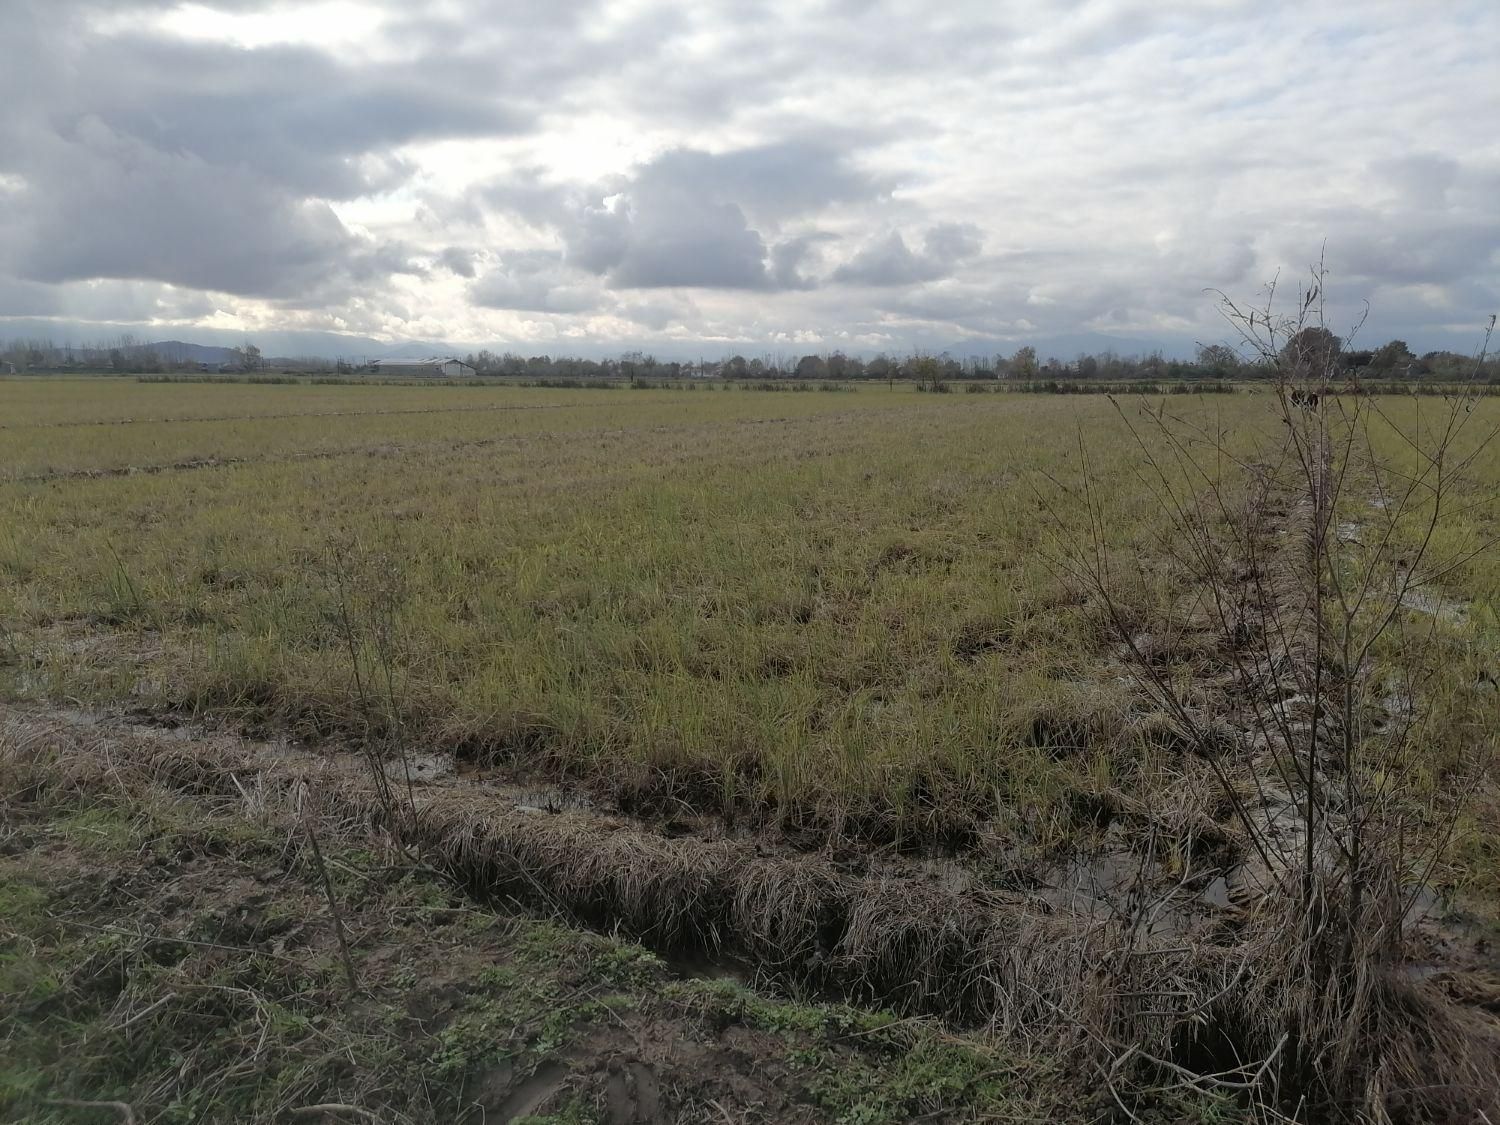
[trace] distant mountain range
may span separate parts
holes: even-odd
[[[427,342],[385,344],[360,338],[347,338],[368,346],[361,348],[346,346],[342,337],[336,337],[339,343],[330,347],[315,344],[311,348],[299,339],[290,348],[278,333],[252,340],[266,359],[287,358],[344,359],[354,361],[422,355],[463,355],[461,350]],[[133,350],[153,352],[165,362],[174,363],[227,364],[235,362],[239,358],[234,347],[177,340],[160,340],[134,345]]]
[[[134,347],[156,351],[163,359],[175,362],[222,363],[231,361],[233,348],[253,342],[267,358],[312,358],[358,362],[390,357],[445,355],[463,355],[477,348],[438,341],[408,340],[385,342],[367,337],[324,332],[296,331],[246,333],[220,329],[193,329],[193,341],[149,339],[149,327],[122,325],[117,328],[25,318],[0,318],[0,341],[12,339],[46,339],[57,345],[89,348],[117,346],[123,334],[134,336]]]
[[[142,350],[154,351],[163,360],[170,363],[187,363],[224,364],[232,362],[235,358],[233,349],[227,347],[198,344],[175,340],[153,342],[142,346]]]
[[[464,349],[428,341],[404,341],[397,343],[384,343],[370,338],[318,333],[265,333],[250,338],[266,358],[295,358],[340,359],[355,361],[417,355],[464,355]],[[177,340],[152,341],[138,346],[154,351],[165,361],[216,364],[232,362],[235,358],[234,348],[248,342],[243,337],[230,344],[192,342]]]

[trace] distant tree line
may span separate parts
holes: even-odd
[[[765,354],[752,357],[736,354],[721,360],[665,361],[641,352],[629,352],[617,358],[591,359],[482,350],[464,357],[480,376],[544,379],[648,381],[716,377],[740,381],[791,380],[909,381],[926,387],[967,380],[1010,380],[1027,383],[1079,380],[1119,383],[1189,380],[1252,380],[1271,377],[1269,366],[1247,360],[1228,345],[1214,344],[1199,347],[1193,359],[1167,359],[1158,352],[1126,357],[1110,351],[1065,359],[1051,355],[1043,360],[1033,346],[1023,346],[1010,355],[956,358],[948,354],[859,357],[837,351],[793,356]],[[1322,377],[1451,382],[1476,375],[1475,357],[1451,351],[1430,351],[1418,357],[1403,341],[1393,340],[1373,350],[1345,350],[1339,337],[1323,329],[1306,329],[1287,343],[1302,369]],[[1480,380],[1500,382],[1500,361],[1489,359],[1477,370]]]
[[[736,381],[905,381],[931,390],[962,381],[995,380],[1064,386],[1073,381],[1122,384],[1210,380],[1247,381],[1270,377],[1270,366],[1246,359],[1226,344],[1201,345],[1192,359],[1169,359],[1157,352],[1128,357],[1109,351],[1072,357],[1042,356],[1030,345],[987,357],[916,354],[861,357],[841,352],[743,355],[693,361],[663,360],[639,351],[598,359],[481,350],[464,357],[480,376],[537,380],[654,382],[718,377]],[[163,353],[127,333],[112,340],[81,346],[44,339],[0,339],[0,373],[103,372],[124,374],[217,372],[358,376],[365,365],[313,357],[267,357],[249,341],[231,350],[226,361],[215,364]],[[1404,341],[1393,340],[1373,349],[1351,349],[1327,329],[1309,327],[1288,341],[1283,358],[1293,360],[1292,368],[1320,378],[1443,384],[1476,377],[1481,381],[1500,384],[1500,358],[1477,365],[1473,356],[1450,351],[1412,352]]]
[[[315,357],[265,357],[259,347],[248,341],[228,350],[228,358],[221,362],[206,362],[183,355],[165,354],[155,346],[127,333],[88,345],[62,344],[43,338],[0,339],[0,372],[35,373],[100,373],[137,374],[215,372],[254,373],[269,370],[292,373],[333,374],[341,369],[336,361]]]

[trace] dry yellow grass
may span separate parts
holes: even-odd
[[[1168,525],[1137,474],[1141,455],[1116,407],[1101,397],[925,395],[873,386],[838,395],[471,387],[273,386],[17,380],[0,382],[0,568],[7,577],[0,599],[12,680],[25,691],[271,720],[311,734],[379,727],[584,778],[649,807],[672,801],[822,834],[970,842],[982,827],[1045,849],[1101,823],[1100,801],[1158,788],[1172,758],[1123,667],[1118,637],[1048,559],[1051,502],[1075,510],[1056,482],[1077,484],[1085,447],[1113,549],[1131,574],[1133,608],[1146,623],[1179,598],[1162,539]],[[1277,423],[1261,394],[1172,399],[1171,411],[1240,450],[1275,439]],[[1447,579],[1475,601],[1453,641],[1467,646],[1466,675],[1491,653],[1495,567],[1481,558]],[[1446,534],[1482,537],[1489,510],[1475,507]],[[1472,717],[1471,684],[1437,693]],[[381,689],[359,698],[354,671]],[[1493,456],[1479,479],[1500,479]]]

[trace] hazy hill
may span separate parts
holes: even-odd
[[[155,341],[142,346],[142,350],[154,351],[163,361],[171,363],[191,363],[223,364],[231,362],[235,359],[233,349],[228,347],[200,344],[176,340]]]

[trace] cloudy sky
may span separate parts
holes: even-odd
[[[1401,334],[1417,348],[1470,345],[1500,299],[1500,3],[1490,0],[1090,0],[682,2],[561,0],[215,0],[0,0],[0,327],[51,319],[74,335],[141,325],[153,336],[312,330],[579,354],[642,346],[719,355],[731,351],[1005,349],[1030,341],[1131,340],[1177,347],[1226,337],[1206,287],[1252,298],[1277,271],[1295,280],[1325,246],[1340,319],[1369,302],[1368,343]]]

